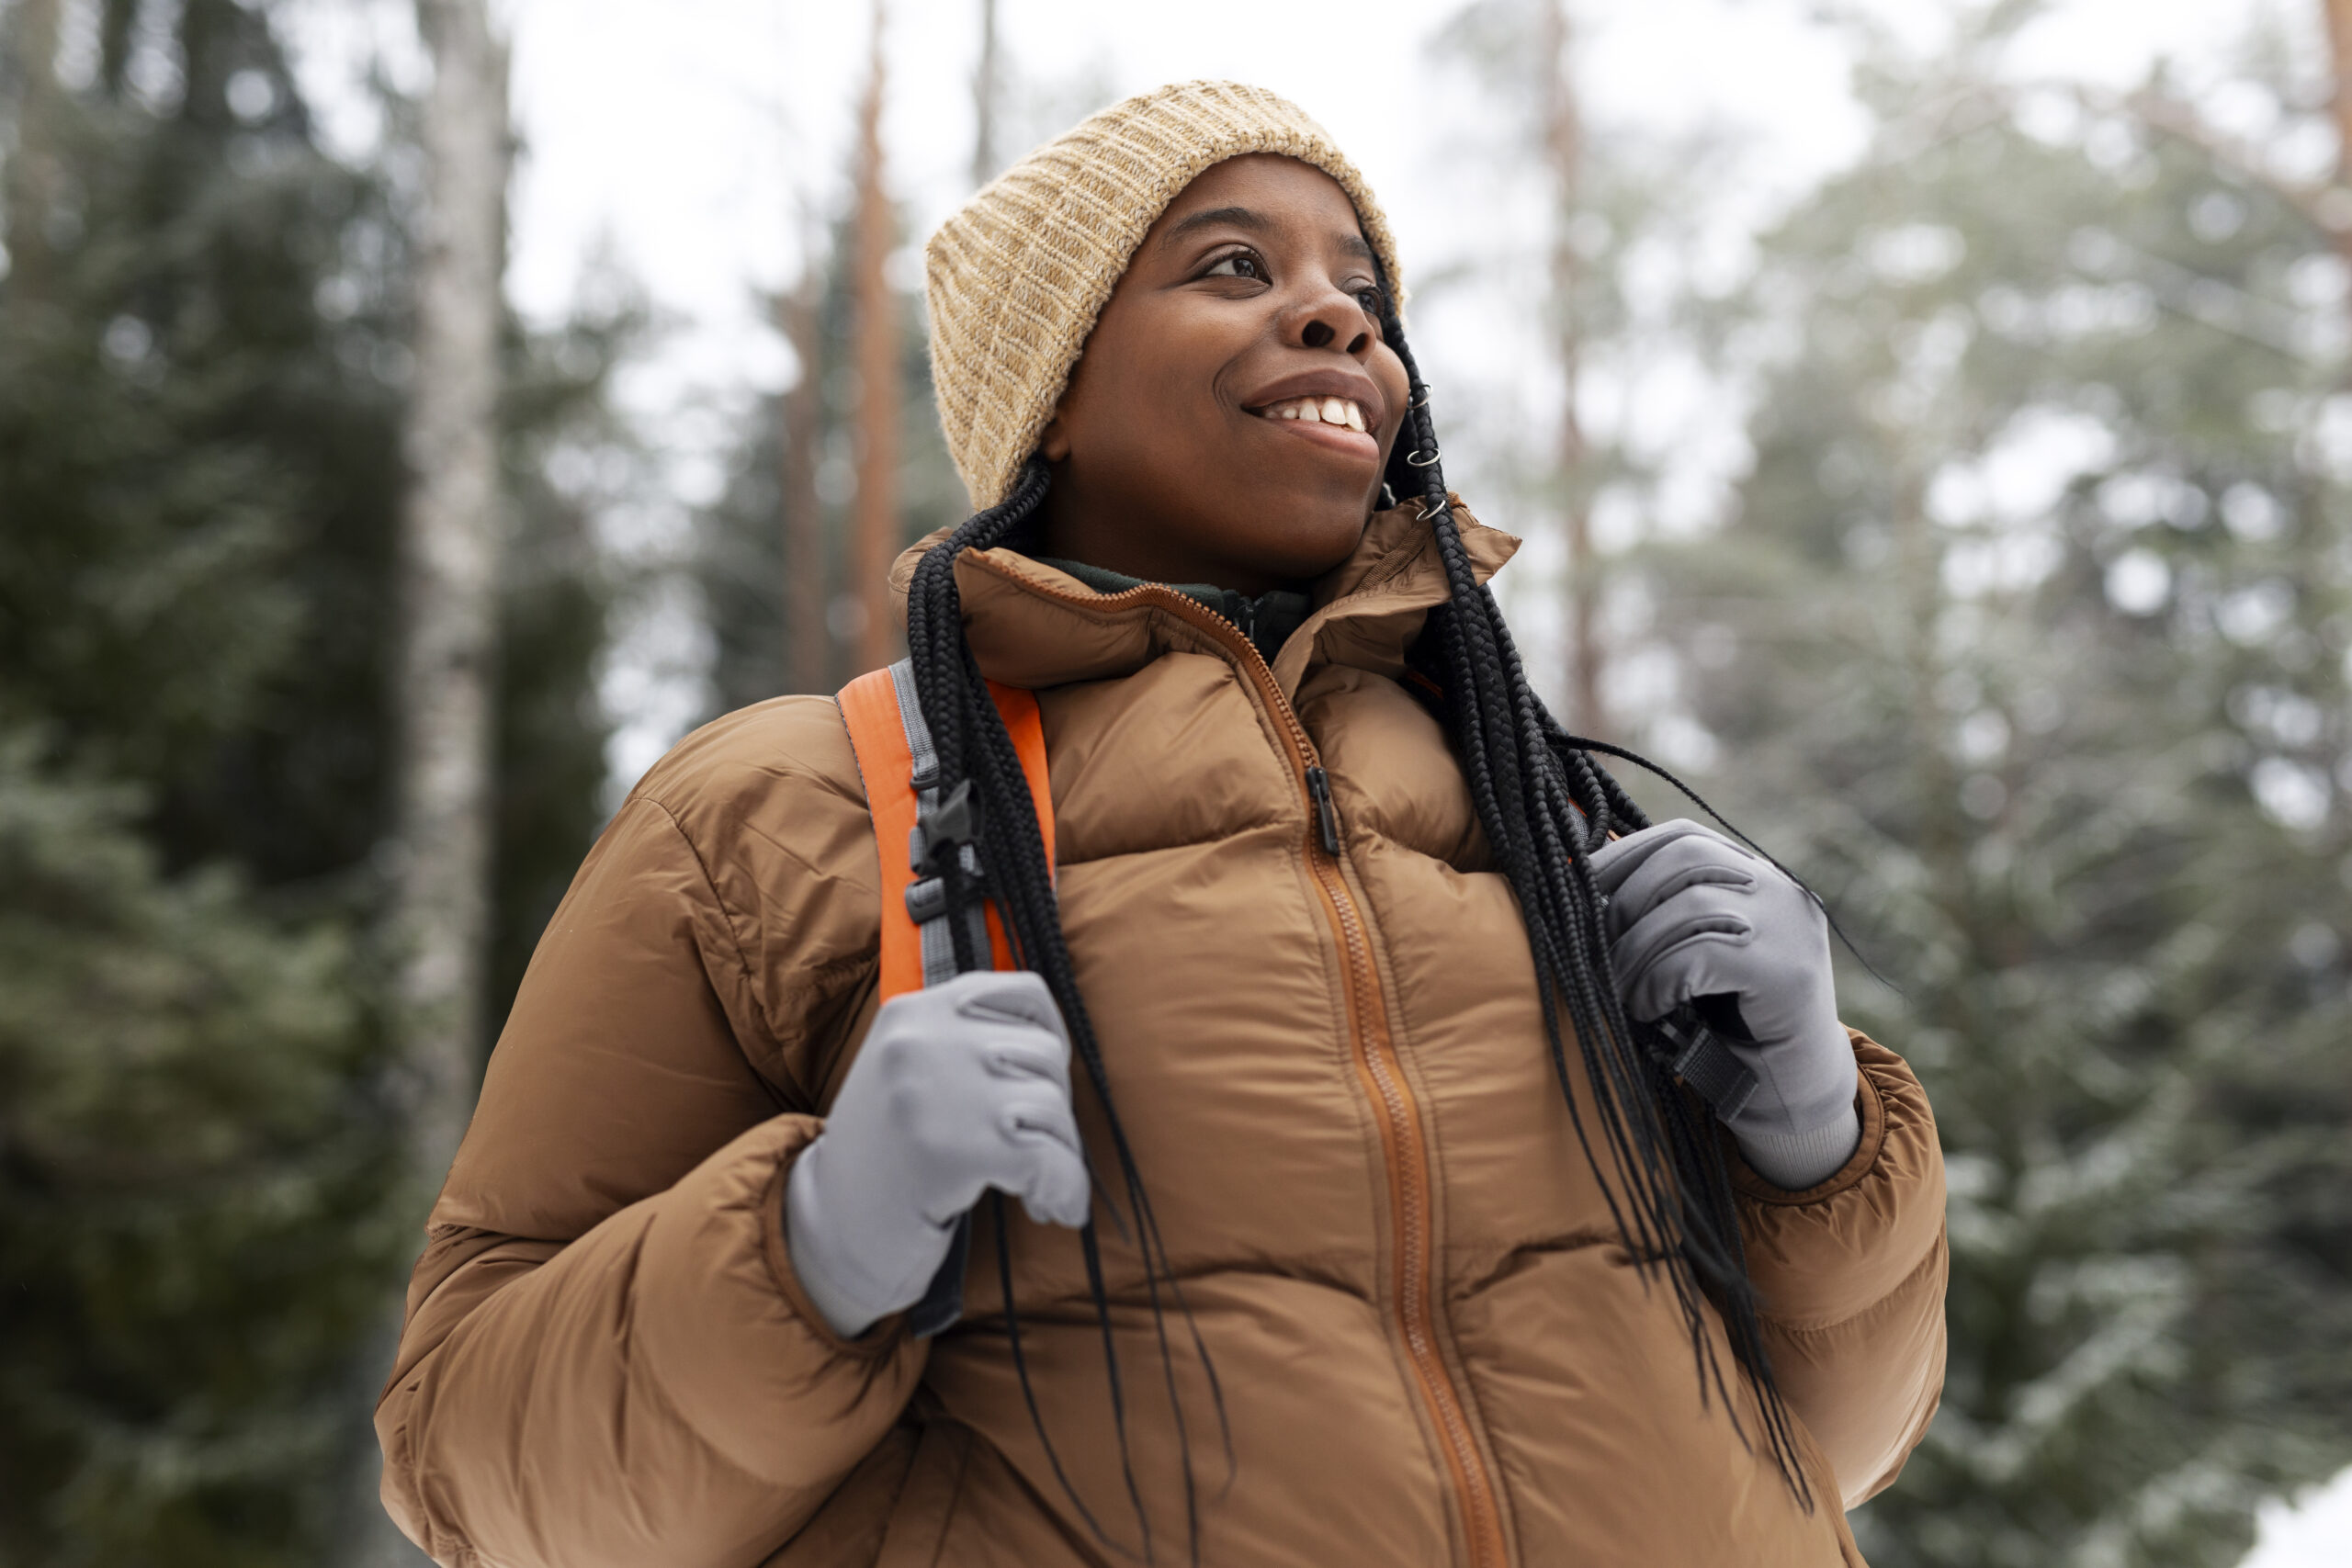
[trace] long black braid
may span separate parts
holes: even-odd
[[[1639,829],[1648,819],[1590,752],[1646,763],[1628,751],[1566,734],[1533,694],[1494,597],[1476,579],[1450,506],[1427,392],[1392,307],[1381,325],[1409,376],[1409,410],[1385,477],[1393,492],[1416,498],[1439,548],[1451,591],[1413,654],[1417,667],[1442,690],[1461,762],[1487,836],[1521,906],[1535,962],[1545,1035],[1558,1083],[1624,1244],[1645,1278],[1665,1274],[1690,1332],[1703,1399],[1719,1393],[1736,1426],[1737,1406],[1708,1328],[1704,1306],[1711,1301],[1761,1403],[1768,1448],[1808,1511],[1814,1504],[1798,1461],[1790,1417],[1767,1359],[1725,1161],[1713,1119],[1673,1077],[1663,1035],[1626,1019],[1611,978],[1601,901],[1589,875],[1589,855],[1616,829]],[[936,747],[942,795],[967,782],[982,827],[977,841],[982,888],[951,877],[949,929],[964,942],[963,902],[983,892],[995,902],[1021,963],[1043,976],[1067,1023],[1074,1055],[1104,1117],[1130,1229],[1107,1192],[1101,1208],[1139,1250],[1164,1380],[1178,1427],[1190,1556],[1198,1561],[1198,1500],[1168,1316],[1174,1312],[1207,1377],[1230,1476],[1233,1454],[1221,1389],[1177,1280],[1129,1141],[1113,1102],[1106,1067],[1061,930],[1040,829],[1018,754],[966,639],[953,564],[960,553],[1015,541],[1037,513],[1051,480],[1046,464],[1032,457],[1004,500],[969,518],[917,562],[909,593],[909,649],[919,694]],[[1119,1544],[1073,1488],[1043,1422],[1029,1382],[1001,1199],[996,1205],[997,1257],[1011,1354],[1049,1465],[1082,1518],[1102,1540],[1150,1561],[1154,1535],[1128,1456],[1125,1398],[1095,1225],[1080,1233],[1087,1280],[1101,1327],[1124,1477],[1140,1537],[1137,1550]],[[1592,1102],[1581,1104],[1564,1043],[1573,1034]]]
[[[1392,453],[1385,481],[1396,494],[1415,496],[1440,550],[1451,591],[1413,654],[1418,667],[1442,689],[1466,780],[1497,862],[1515,889],[1534,957],[1548,1047],[1574,1127],[1607,1197],[1620,1235],[1644,1273],[1665,1272],[1690,1336],[1702,1388],[1721,1393],[1736,1425],[1739,1416],[1702,1306],[1711,1301],[1724,1323],[1734,1356],[1758,1392],[1768,1450],[1807,1511],[1813,1506],[1788,1413],[1767,1355],[1723,1146],[1711,1113],[1697,1106],[1669,1068],[1675,1051],[1657,1027],[1628,1020],[1611,976],[1602,901],[1591,880],[1589,856],[1616,830],[1647,828],[1648,818],[1590,753],[1601,750],[1650,769],[1690,795],[1679,781],[1630,751],[1566,734],[1533,693],[1492,592],[1477,581],[1453,513],[1428,394],[1393,306],[1383,313],[1383,336],[1405,365],[1410,388],[1407,422]],[[1560,1014],[1565,1007],[1608,1156],[1605,1168],[1568,1066]]]
[[[910,588],[907,636],[919,699],[933,733],[943,797],[968,780],[982,827],[976,844],[987,896],[993,899],[1022,964],[1043,976],[1066,1022],[1074,1054],[1104,1116],[1144,1275],[1168,1396],[1178,1426],[1190,1556],[1198,1561],[1198,1495],[1167,1317],[1170,1307],[1181,1316],[1208,1382],[1231,1477],[1233,1453],[1221,1388],[1182,1292],[1128,1139],[1114,1106],[1102,1055],[1060,926],[1042,834],[1020,759],[966,638],[952,563],[964,549],[987,549],[1003,542],[1035,513],[1050,481],[1045,462],[1032,457],[1004,501],[974,515],[918,561]],[[1153,1560],[1153,1532],[1129,1459],[1124,1392],[1096,1228],[1091,1221],[1080,1232],[1086,1277],[1101,1329],[1125,1483],[1141,1538],[1133,1554]],[[998,1265],[1011,1351],[1035,1425],[1056,1478],[1098,1539],[1118,1544],[1071,1484],[1045,1427],[1029,1382],[1012,1292],[1004,1204],[995,1201]],[[947,924],[962,942],[966,921],[959,905],[974,892],[951,879]],[[1122,1224],[1115,1202],[1101,1207]],[[972,956],[958,951],[959,968]]]

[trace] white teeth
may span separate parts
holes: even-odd
[[[1363,408],[1350,400],[1335,397],[1304,397],[1286,400],[1265,408],[1264,417],[1328,424],[1369,434]]]

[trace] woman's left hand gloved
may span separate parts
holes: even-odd
[[[1776,868],[1703,826],[1679,818],[1613,840],[1591,855],[1593,882],[1607,897],[1606,925],[1617,987],[1629,1017],[1644,1022],[1659,1019],[1681,1005],[1713,998],[1705,1010],[1715,1032],[1758,1080],[1758,1091],[1726,1122],[1756,1172],[1785,1190],[1801,1190],[1825,1179],[1845,1163],[1858,1145],[1857,1069],[1847,1032],[1837,1019],[1826,918],[1813,897]]]

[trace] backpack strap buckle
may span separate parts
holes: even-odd
[[[983,965],[1013,968],[1014,958],[1004,937],[991,935],[976,843],[978,812],[967,781],[942,794],[936,749],[922,707],[910,661],[901,660],[888,669],[867,672],[842,689],[837,699],[866,791],[880,852],[882,898],[877,979],[878,999],[942,983],[957,974],[948,911],[947,877],[962,877],[971,953]],[[1016,748],[1036,814],[1048,867],[1053,864],[1053,824],[1043,731],[1035,698],[1029,691],[989,683],[989,693]],[[924,1338],[951,1327],[962,1314],[962,1287],[970,1245],[969,1213],[957,1216],[949,1255],[909,1317],[912,1333]],[[907,845],[904,863],[892,851],[899,841]]]

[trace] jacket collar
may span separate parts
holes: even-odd
[[[1010,548],[964,551],[955,564],[967,640],[985,676],[1010,685],[1033,688],[1127,675],[1169,651],[1209,652],[1235,658],[1232,649],[1148,598],[1102,594],[1067,573]],[[1354,552],[1314,586],[1314,611],[1281,649],[1272,667],[1283,694],[1294,697],[1309,671],[1335,663],[1392,677],[1404,671],[1407,651],[1420,633],[1430,611],[1449,598],[1443,564],[1417,502],[1374,514]],[[1518,550],[1518,538],[1479,524],[1456,497],[1453,508],[1475,577],[1484,584]],[[953,530],[943,527],[907,549],[893,567],[889,583],[903,624],[909,585],[917,560]]]

